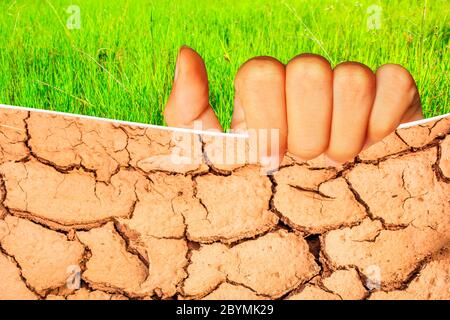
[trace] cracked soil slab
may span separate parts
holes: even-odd
[[[11,216],[8,215],[4,220],[0,221],[0,244],[3,251],[9,256],[15,260],[21,271],[22,276],[30,288],[38,294],[44,294],[47,290],[56,288],[66,285],[68,272],[68,268],[79,265],[83,257],[84,247],[77,241],[69,241],[65,235],[45,228],[28,220]]]
[[[300,284],[307,281],[319,272],[319,267],[314,260],[313,255],[309,252],[307,243],[302,237],[283,230],[279,230],[267,234],[254,240],[248,240],[231,247],[217,243],[209,245],[202,245],[200,249],[192,252],[191,263],[187,269],[188,277],[184,282],[182,288],[185,295],[196,298],[210,294],[222,283],[227,282],[243,286],[255,293],[270,298],[277,298],[294,289]]]
[[[135,125],[0,107],[0,299],[106,300],[127,299],[449,299],[450,191],[450,118],[445,118],[398,130],[363,152],[351,162],[335,168],[322,157],[304,163],[291,156],[286,156],[280,169],[269,177],[247,159],[240,159],[234,147],[241,146],[248,155],[248,147],[244,139],[231,136],[215,141],[212,135],[199,135],[147,126]]]
[[[6,195],[3,205],[11,211],[31,219],[35,218],[40,222],[54,228],[67,229],[73,226],[83,227],[97,224],[114,217],[125,217],[129,216],[136,200],[134,189],[137,174],[133,171],[121,170],[111,179],[111,183],[107,184],[96,181],[92,174],[79,169],[64,173],[60,172],[53,168],[35,160],[24,162],[8,162],[0,165],[0,173],[4,180]]]

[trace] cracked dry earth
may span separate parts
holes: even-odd
[[[224,165],[214,161],[219,156],[234,156],[227,145],[243,143],[237,138],[213,144],[210,136],[190,136],[193,153],[180,155],[197,161],[175,164],[170,158],[181,136],[170,131],[15,109],[0,109],[0,299],[366,299],[450,299],[450,206],[449,202],[450,162],[450,118],[444,119],[397,131],[362,153],[352,162],[339,167],[330,167],[320,158],[300,164],[287,154],[280,170],[269,176],[261,174],[258,167],[244,164]]]

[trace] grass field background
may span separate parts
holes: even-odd
[[[329,59],[333,65],[346,60],[360,61],[375,69],[386,62],[399,63],[409,69],[417,81],[427,117],[450,112],[449,97],[450,47],[449,43],[450,27],[449,20],[450,2],[446,0],[396,1],[310,0],[287,1],[227,0],[223,1],[131,0],[1,0],[0,5],[0,103],[39,108],[155,124],[163,124],[162,112],[171,88],[175,60],[179,46],[186,44],[196,49],[205,59],[209,74],[212,104],[223,125],[228,128],[232,112],[234,75],[241,64],[251,57],[259,55],[271,55],[285,62],[301,52],[319,53]],[[366,11],[373,4],[382,8],[380,29],[367,30],[367,21],[372,15]],[[71,4],[80,7],[81,29],[67,29],[67,21],[71,15],[66,10]]]

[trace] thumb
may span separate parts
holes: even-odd
[[[201,121],[203,130],[214,129],[222,131],[220,124],[214,112],[209,103],[209,89],[206,68],[203,60],[197,52],[187,46],[183,46],[180,50],[177,59],[173,87],[164,111],[164,116],[166,123],[170,126],[174,127],[193,128],[196,121]]]

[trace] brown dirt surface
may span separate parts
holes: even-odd
[[[319,287],[320,286],[309,284],[307,284],[297,292],[293,293],[287,297],[287,300],[340,300],[339,296],[333,293]]]
[[[229,243],[245,238],[250,238],[262,233],[274,227],[278,221],[278,216],[269,210],[269,202],[271,195],[271,183],[268,177],[260,175],[258,171],[251,167],[235,170],[230,176],[223,177],[212,174],[203,175],[196,178],[196,195],[204,209],[196,208],[192,210],[187,210],[185,214],[189,235],[193,241],[206,242],[213,242],[219,240]]]
[[[25,120],[28,116],[27,113],[16,110],[1,110],[0,115],[0,162],[15,161],[19,161],[27,157],[29,153],[29,151],[25,143],[27,140],[27,133]]]
[[[440,148],[441,151],[439,163],[440,169],[443,175],[447,180],[447,181],[450,180],[450,135],[447,135],[443,142],[441,143]]]
[[[405,289],[392,291],[388,292],[384,291],[379,291],[372,294],[371,299],[389,299],[387,300],[401,299],[410,300],[415,299],[419,299],[423,300],[428,299],[447,299],[450,292],[450,270],[449,266],[450,262],[450,250],[448,250],[444,253],[440,254],[423,267],[417,276]]]
[[[136,178],[134,172],[119,171],[111,180],[111,184],[106,184],[96,181],[90,173],[75,169],[69,173],[62,173],[51,167],[34,160],[26,162],[8,162],[0,165],[0,173],[4,178],[4,182],[6,194],[4,205],[18,214],[40,222],[54,228],[66,229],[76,226],[80,227],[98,224],[112,217],[128,217],[136,201],[134,186]]]
[[[70,241],[66,235],[57,232],[43,227],[28,220],[8,215],[5,219],[0,222],[0,242],[2,250],[7,255],[13,258],[20,267],[22,277],[26,280],[27,285],[36,292],[42,294],[48,290],[60,287],[66,284],[68,267],[79,265],[83,257],[84,247],[77,241]]]
[[[15,109],[0,108],[0,279],[0,299],[97,300],[138,299],[450,299],[450,198],[450,118],[445,118],[397,131],[364,151],[349,163],[335,167],[323,157],[303,162],[290,155],[286,156],[279,170],[268,176],[246,159],[238,159],[233,146],[248,148],[242,138],[229,137],[216,141],[212,137],[149,127]],[[223,163],[224,157],[236,163]]]
[[[242,285],[256,294],[270,298],[277,298],[294,289],[300,284],[310,279],[319,272],[319,267],[314,260],[313,256],[309,251],[307,243],[302,237],[283,230],[278,230],[252,240],[242,242],[230,248],[223,244],[216,243],[209,245],[202,245],[200,249],[192,253],[191,263],[187,269],[188,276],[182,287],[184,295],[194,298],[201,297],[225,282]]]
[[[102,291],[96,290],[92,291],[86,288],[81,288],[73,293],[66,296],[53,294],[49,294],[46,298],[46,300],[129,300],[125,296],[118,294],[110,294]]]
[[[339,295],[340,298],[344,300],[357,300],[365,298],[367,292],[361,281],[360,277],[358,273],[355,268],[351,268],[347,270],[343,269],[334,271],[331,275],[323,279],[323,285],[329,290],[335,294]]]
[[[202,299],[207,300],[263,300],[268,299],[263,296],[261,296],[252,291],[252,290],[240,285],[235,285],[225,282],[218,286],[214,291]]]

